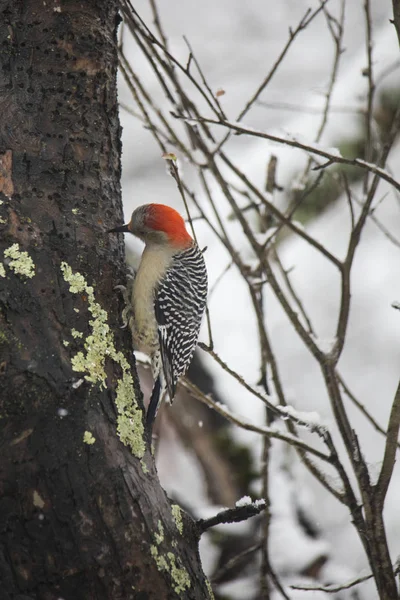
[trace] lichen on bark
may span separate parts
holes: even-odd
[[[83,337],[83,350],[78,351],[71,359],[73,370],[84,374],[84,378],[89,382],[107,388],[106,360],[110,359],[117,363],[121,369],[122,375],[117,384],[115,402],[118,411],[117,424],[117,431],[122,442],[131,449],[132,453],[138,458],[143,458],[146,448],[144,437],[144,428],[141,410],[137,402],[131,368],[123,353],[116,350],[114,335],[108,323],[108,317],[107,313],[96,300],[93,286],[89,285],[83,275],[74,271],[65,261],[60,264],[64,279],[69,285],[69,291],[73,294],[86,294],[88,310],[91,314],[88,324],[90,328],[90,333],[87,337]],[[81,338],[73,327],[70,334],[76,339]]]

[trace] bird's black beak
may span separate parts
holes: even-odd
[[[129,224],[126,224],[109,230],[106,232],[109,233],[129,232]]]

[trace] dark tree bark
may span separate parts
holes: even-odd
[[[209,593],[197,552],[197,532],[191,520],[183,514],[183,535],[180,531],[179,510],[172,508],[158,481],[152,456],[143,433],[142,406],[128,333],[118,330],[118,301],[112,287],[124,279],[124,251],[122,242],[104,232],[122,219],[120,192],[120,147],[116,89],[118,0],[0,0],[0,368],[0,599],[51,600],[207,598]]]

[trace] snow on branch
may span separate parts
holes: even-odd
[[[223,510],[212,517],[207,519],[200,519],[196,521],[196,525],[200,534],[200,535],[210,528],[220,524],[235,523],[243,521],[260,514],[267,506],[265,500],[257,500],[253,503],[249,497],[245,497],[236,503],[235,508]]]

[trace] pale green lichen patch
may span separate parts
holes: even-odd
[[[15,243],[4,251],[4,257],[11,259],[8,265],[10,269],[14,271],[17,275],[21,275],[26,277],[31,278],[35,275],[35,267],[34,263],[32,259],[27,252],[20,250],[18,243]]]
[[[149,472],[149,470],[145,461],[144,460],[143,458],[141,461],[141,463],[142,469],[144,474],[150,473]]]
[[[73,328],[71,330],[71,334],[74,339],[81,338],[83,337],[83,333]]]
[[[64,261],[61,265],[61,270],[63,273],[65,281],[70,284],[70,291],[73,293],[83,293],[86,289],[87,285],[84,277],[79,273],[74,273],[69,265]]]
[[[6,277],[6,273],[5,270],[3,263],[0,262],[0,277]]]
[[[184,567],[177,567],[177,560],[175,556],[171,551],[164,555],[160,552],[158,547],[164,540],[164,529],[161,521],[159,519],[157,526],[158,531],[154,534],[154,538],[157,545],[151,545],[150,550],[151,554],[157,565],[158,570],[169,572],[172,580],[172,586],[174,590],[178,594],[185,591],[185,589],[191,587],[191,583],[189,575],[187,571]]]
[[[183,534],[183,525],[182,514],[182,510],[180,506],[174,503],[171,507],[172,515],[173,517],[178,530],[181,535]]]
[[[0,218],[0,224],[4,224],[7,223],[7,220],[1,217]]]
[[[157,547],[158,546],[152,545],[150,549],[151,554],[155,561],[157,565],[158,570],[163,571],[169,571],[169,567],[167,562],[164,556],[159,554],[159,551]]]
[[[117,430],[122,443],[129,447],[134,455],[141,459],[145,452],[144,429],[142,418],[142,413],[137,403],[135,395],[133,379],[130,370],[130,365],[122,353],[116,351],[113,334],[107,321],[108,317],[107,313],[95,299],[93,287],[88,285],[84,277],[79,273],[74,273],[69,265],[63,261],[61,268],[65,281],[70,285],[69,289],[72,294],[87,294],[88,308],[92,316],[89,322],[91,332],[84,340],[84,350],[76,353],[71,360],[73,370],[84,374],[85,379],[91,383],[106,387],[106,374],[105,367],[106,359],[110,358],[122,368],[122,376],[117,385],[115,402],[118,411]],[[80,337],[77,331],[72,329],[71,334],[75,337]]]
[[[94,384],[98,383],[105,388],[106,382],[105,362],[107,357],[116,352],[113,346],[113,336],[107,321],[107,312],[95,301],[94,290],[92,286],[88,286],[83,276],[79,273],[74,273],[67,263],[61,263],[61,269],[65,279],[70,285],[70,292],[75,293],[86,293],[88,301],[88,308],[93,317],[89,322],[91,329],[91,334],[84,340],[84,348],[85,352],[79,351],[72,359],[72,366],[75,371],[85,373],[85,379]]]
[[[212,588],[210,583],[208,579],[206,579],[206,585],[208,592],[210,600],[215,600],[215,596],[214,596]]]
[[[178,567],[176,564],[176,560],[175,556],[172,552],[168,552],[167,556],[170,562],[170,570],[171,576],[173,583],[173,588],[176,593],[180,593],[191,587],[191,583],[189,575],[187,571],[184,567]]]
[[[172,580],[172,587],[178,595],[191,587],[191,583],[189,575],[187,571],[184,567],[177,567],[177,560],[175,556],[172,552],[169,552],[165,555],[161,554],[157,546],[153,545],[150,548],[150,552],[157,565],[158,570],[169,572]]]
[[[133,379],[131,373],[127,371],[129,364],[120,352],[117,354],[122,356],[123,362],[119,363],[123,369],[123,374],[117,385],[116,396],[115,402],[118,412],[118,423],[117,430],[122,443],[131,448],[132,453],[139,458],[143,458],[145,452],[144,429],[142,417],[142,412],[137,403],[134,390]]]
[[[85,431],[83,437],[83,441],[85,444],[92,445],[95,443],[96,439],[91,432],[87,431]]]
[[[158,533],[155,533],[154,535],[157,545],[159,545],[163,542],[164,538],[164,529],[162,524],[160,520],[158,522]]]
[[[45,502],[37,490],[34,490],[33,493],[33,503],[35,507],[41,509],[45,506]]]

